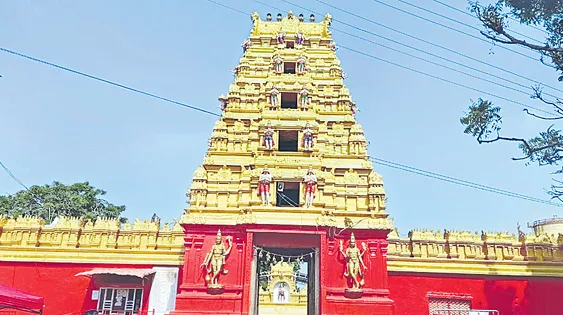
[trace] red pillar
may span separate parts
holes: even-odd
[[[243,314],[243,283],[246,273],[246,255],[248,251],[247,242],[247,236],[244,230],[239,227],[223,226],[201,226],[185,225],[184,229],[186,233],[185,242],[185,252],[182,282],[179,287],[179,292],[176,299],[176,309],[172,314],[178,315],[183,314]],[[223,243],[229,235],[233,240],[233,247],[226,261],[225,269],[229,272],[219,276],[219,281],[224,287],[223,293],[217,294],[208,291],[205,282],[205,270],[200,266],[206,255],[214,244],[218,228],[222,231]]]
[[[390,315],[394,314],[394,302],[389,298],[387,264],[386,252],[387,253],[386,231],[355,230],[356,245],[363,251],[362,243],[366,244],[367,250],[363,257],[363,261],[367,268],[364,274],[365,283],[361,297],[351,298],[344,293],[349,284],[344,275],[345,261],[339,250],[340,241],[343,241],[343,247],[345,252],[350,236],[350,230],[327,240],[326,270],[324,270],[326,282],[323,290],[325,299],[321,314],[365,314]]]
[[[242,315],[248,315],[250,312],[251,304],[253,299],[251,295],[255,293],[252,291],[252,282],[253,274],[252,265],[254,257],[253,236],[253,232],[246,232],[246,247],[244,263],[244,286],[243,299]]]

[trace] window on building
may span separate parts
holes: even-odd
[[[102,315],[139,315],[142,301],[143,290],[138,288],[101,288],[99,298],[97,311]]]
[[[300,185],[298,182],[276,182],[276,206],[281,207],[299,207],[299,203]]]
[[[284,108],[297,109],[297,93],[282,92],[281,95],[281,108]]]
[[[287,74],[295,74],[296,72],[296,63],[294,62],[285,62],[284,65],[284,73]]]
[[[429,298],[429,315],[466,315],[469,313],[471,306],[471,301],[467,299],[443,298]]]
[[[297,152],[298,150],[298,131],[288,130],[280,130],[278,133],[279,137],[278,142],[279,140],[278,151],[283,152]]]
[[[286,48],[288,48],[293,49],[294,47],[294,42],[292,41],[286,41]]]

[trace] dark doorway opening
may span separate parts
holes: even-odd
[[[281,207],[299,207],[300,187],[300,182],[276,182],[276,206]]]
[[[295,74],[296,72],[296,63],[294,62],[285,62],[284,65],[284,73],[287,74]]]
[[[317,277],[317,270],[318,266],[316,248],[289,248],[267,247],[257,247],[256,252],[256,264],[255,301],[253,314],[270,314],[273,309],[277,311],[284,311],[285,304],[293,304],[287,311],[297,311],[294,304],[300,304],[299,310],[299,314],[307,314],[309,315],[318,314]],[[278,268],[280,263],[285,264],[286,268],[291,268],[292,273],[290,278],[286,277],[278,273],[273,274],[270,270]]]
[[[278,151],[283,152],[297,152],[298,150],[298,131],[288,130],[280,130],[279,133],[279,142]]]
[[[294,47],[294,42],[292,41],[287,41],[286,44],[286,48],[288,48],[293,49]]]
[[[281,108],[284,108],[297,109],[297,93],[282,92],[281,95]]]

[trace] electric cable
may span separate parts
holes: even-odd
[[[397,169],[427,177],[436,179],[450,183],[472,188],[484,191],[529,201],[559,207],[563,207],[563,204],[561,204],[542,199],[521,194],[476,183],[437,173],[409,166],[403,164],[382,159],[369,156],[370,160],[377,164]]]
[[[563,92],[563,90],[543,83],[507,69],[495,65],[473,57],[462,53],[456,50],[449,48],[410,34],[396,29],[368,18],[359,15],[349,11],[340,8],[321,0],[314,0],[320,3],[339,11],[355,17],[375,25],[397,33],[402,35],[432,46],[444,50],[462,57],[482,64],[526,80],[527,80],[536,84],[540,84],[548,88],[561,92]],[[349,26],[350,24],[333,18],[333,21]],[[297,7],[319,14],[319,13],[293,3]],[[285,0],[281,0],[287,3],[292,4],[291,2]],[[252,0],[257,2],[256,0]]]
[[[0,167],[17,183],[30,193],[30,194],[41,207],[44,208],[44,204],[41,198],[40,198],[31,191],[28,186],[23,183],[20,179],[15,176],[7,166],[0,161]],[[25,214],[32,210],[32,208],[24,213]]]
[[[30,189],[18,178],[0,161],[0,167],[2,167],[7,174],[17,183],[25,189],[25,190],[30,191]]]
[[[409,6],[413,7],[426,12],[440,17],[450,21],[458,24],[463,25],[476,31],[481,32],[482,30],[477,27],[474,26],[447,16],[428,9],[422,7],[411,3],[407,1],[403,0],[396,0],[398,1]],[[542,44],[542,42],[535,39],[526,35],[514,31],[512,32],[521,36],[537,42]],[[453,8],[452,6],[448,6],[448,7]]]
[[[171,103],[192,109],[198,111],[209,114],[214,116],[221,117],[221,115],[204,109],[179,102],[150,93],[107,80],[99,77],[75,70],[43,60],[8,49],[0,47],[0,51],[1,51],[43,64],[47,65],[82,76],[105,83],[134,92],[147,96]]]
[[[397,7],[379,0],[372,0],[375,2],[393,9],[406,14],[410,15],[428,22],[456,32],[470,37],[486,43],[490,43],[487,39],[468,33],[458,29],[430,19],[424,17],[406,10]],[[496,46],[526,58],[536,61],[538,61],[538,59],[524,53],[522,53],[504,46]]]
[[[456,8],[441,1],[437,0],[432,0],[435,2],[447,7],[464,14],[472,17],[475,18],[475,16],[470,13],[460,9]],[[537,30],[542,32],[546,34],[550,34],[544,29],[542,29],[531,24],[524,24],[520,21],[517,19],[510,16],[507,16],[508,19],[515,21],[521,24]],[[519,35],[524,36],[523,34],[513,31],[514,33]],[[541,42],[527,36],[526,37],[534,40],[538,42]],[[479,7],[483,8],[483,6],[479,4]]]
[[[552,113],[542,109],[535,107],[504,97],[498,95],[493,93],[484,91],[479,89],[444,78],[422,71],[393,62],[361,51],[344,46],[340,45],[339,47],[356,53],[361,55],[387,63],[410,71],[430,77],[438,80],[471,90],[490,96],[521,106],[525,108],[530,108],[543,113],[548,114],[552,114]]]
[[[375,42],[365,38],[333,27],[332,29],[344,34],[370,43],[396,52],[446,69],[471,77],[475,79],[493,84],[529,96],[530,92],[525,91],[508,86],[504,84],[489,80],[445,65],[402,51],[380,43]],[[408,45],[402,45],[415,50],[449,62],[472,70],[513,84],[533,91],[533,88],[496,75],[485,72],[470,66],[430,53]],[[543,93],[550,96],[557,97],[551,94]],[[389,39],[390,41],[395,42],[394,40]],[[374,34],[374,35],[379,37],[378,35]]]

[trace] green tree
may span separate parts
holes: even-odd
[[[540,54],[539,61],[544,65],[552,68],[557,72],[557,81],[563,82],[563,0],[498,0],[494,5],[482,6],[475,2],[470,2],[471,10],[482,23],[485,30],[480,33],[495,43],[503,45],[525,47]],[[465,128],[464,132],[473,136],[480,144],[501,141],[508,141],[517,143],[523,154],[519,157],[513,157],[513,160],[524,160],[528,163],[537,163],[541,166],[548,165],[557,167],[555,175],[563,174],[563,168],[559,168],[558,164],[563,160],[563,135],[556,124],[559,120],[563,119],[563,100],[555,97],[547,97],[542,91],[542,85],[532,86],[533,92],[531,97],[537,101],[553,108],[553,115],[543,115],[524,109],[525,113],[535,118],[549,122],[546,131],[539,132],[539,135],[528,139],[511,137],[502,135],[502,124],[501,107],[494,105],[491,101],[482,99],[472,103],[467,111],[460,121]],[[544,27],[547,37],[533,41],[541,44],[535,44],[525,40],[525,38],[510,30],[509,23],[510,18],[523,24]],[[554,179],[554,183],[548,193],[554,198],[563,201],[563,181]]]
[[[125,205],[117,206],[110,203],[101,197],[105,195],[106,191],[93,187],[87,182],[73,184],[68,186],[54,180],[53,185],[35,186],[30,187],[29,190],[22,190],[12,195],[0,195],[0,215],[12,217],[17,217],[23,215],[39,216],[49,223],[58,216],[69,216],[80,217],[93,220],[98,217],[120,218],[121,213],[125,210]]]

